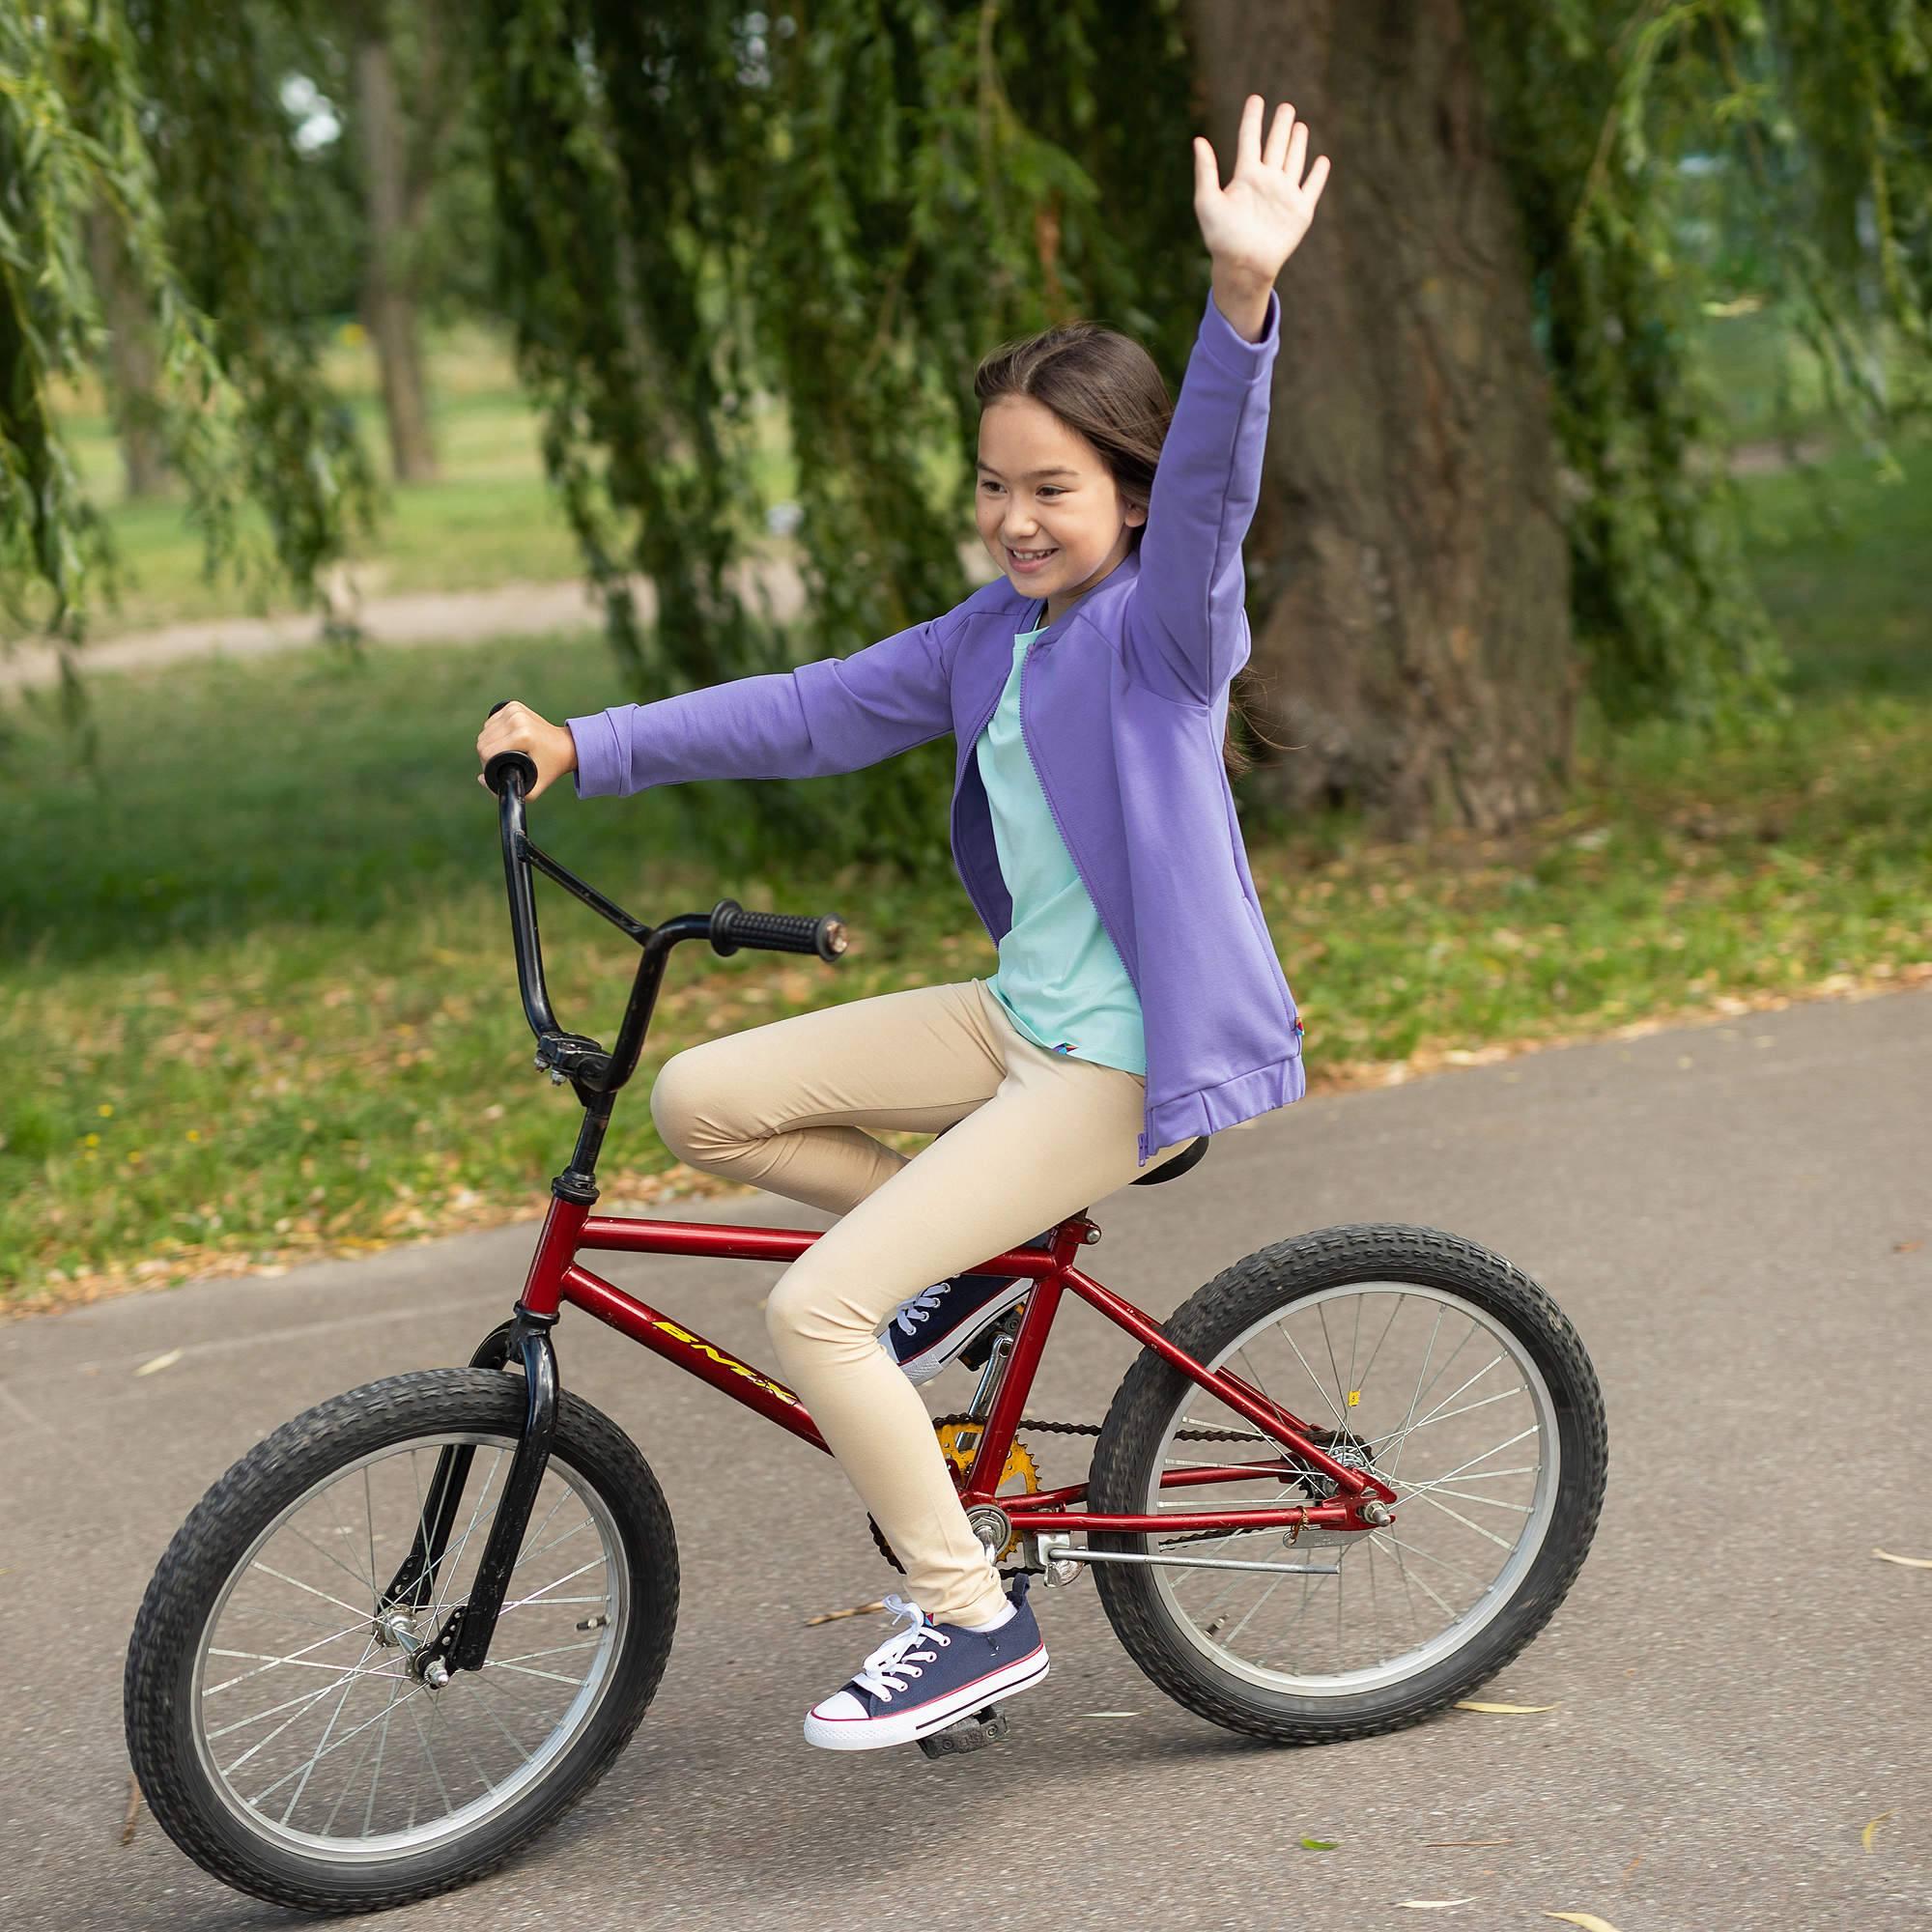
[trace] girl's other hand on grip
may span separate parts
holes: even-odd
[[[537,767],[537,780],[525,794],[526,801],[534,801],[554,782],[578,769],[575,740],[567,725],[553,724],[523,703],[511,701],[490,716],[476,742],[479,763],[486,766],[491,757],[503,751],[522,751],[530,756]],[[489,789],[480,771],[476,781]]]

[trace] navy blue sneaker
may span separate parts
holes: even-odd
[[[913,1622],[872,1652],[847,1685],[810,1709],[803,1721],[807,1742],[829,1749],[866,1749],[914,1742],[1044,1680],[1049,1661],[1034,1613],[1026,1601],[1027,1576],[1013,1577],[1008,1595],[1014,1613],[996,1628],[981,1631],[929,1621],[916,1604],[895,1595],[884,1599],[885,1608]]]
[[[1033,1284],[1030,1278],[972,1272],[952,1276],[901,1302],[887,1322],[881,1345],[915,1384],[930,1380],[981,1332],[1023,1298]],[[1058,1225],[1021,1245],[1049,1250]]]

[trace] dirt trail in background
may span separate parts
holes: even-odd
[[[386,595],[368,598],[353,611],[370,646],[475,642],[505,636],[596,632],[602,625],[601,607],[581,578],[552,582],[511,582],[488,589]],[[320,642],[323,619],[315,612],[285,612],[261,616],[235,615],[102,639],[83,646],[79,656],[81,675],[152,668],[192,658],[243,658]],[[745,560],[725,573],[738,596],[755,605],[762,594],[776,621],[793,620],[805,605],[805,582],[792,556],[783,554]],[[0,695],[49,686],[58,680],[58,657],[51,645],[23,639],[0,656]],[[639,576],[632,582],[642,623],[655,621],[658,601],[652,582]],[[962,559],[976,585],[991,576],[990,560],[978,544],[961,548]]]
[[[601,609],[581,578],[550,582],[510,582],[488,589],[381,595],[367,598],[355,611],[368,642],[375,646],[475,642],[501,636],[580,633],[601,628]],[[261,616],[236,615],[109,637],[82,647],[81,674],[150,668],[195,657],[248,657],[320,642],[323,622],[315,613],[285,612]],[[789,554],[742,562],[726,575],[741,597],[753,601],[761,584],[775,619],[788,622],[803,608],[804,581]],[[58,678],[57,652],[40,641],[22,640],[0,649],[0,695],[52,685]],[[1733,475],[1757,474],[1788,467],[1789,451],[1778,441],[1740,443],[1728,455]],[[976,586],[990,577],[990,561],[979,544],[961,545],[962,561]],[[656,620],[655,585],[640,576],[633,583],[643,622]],[[1825,441],[1801,444],[1798,459],[1813,462],[1828,449]]]

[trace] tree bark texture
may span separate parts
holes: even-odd
[[[1243,98],[1262,93],[1269,112],[1286,99],[1310,126],[1308,160],[1326,153],[1334,170],[1307,239],[1284,270],[1267,469],[1246,553],[1257,682],[1243,681],[1239,702],[1268,740],[1296,749],[1263,753],[1251,784],[1291,811],[1336,803],[1360,806],[1376,831],[1406,838],[1447,824],[1496,832],[1551,810],[1568,771],[1580,667],[1569,624],[1569,569],[1548,381],[1534,344],[1528,261],[1503,172],[1485,139],[1478,81],[1458,0],[1187,0],[1202,122],[1228,179]]]
[[[415,298],[404,265],[412,236],[412,201],[407,132],[399,106],[392,51],[379,30],[359,38],[355,50],[355,118],[361,144],[369,238],[369,264],[363,287],[363,319],[377,352],[395,480],[403,482],[433,481],[437,468],[428,416]]]
[[[122,456],[126,495],[129,499],[156,496],[164,489],[169,469],[155,424],[155,391],[158,374],[149,317],[128,265],[117,221],[105,208],[97,206],[87,215],[85,234],[91,270],[108,332],[106,351],[110,380],[109,407]]]

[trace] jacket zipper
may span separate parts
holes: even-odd
[[[1100,901],[1086,875],[1053,800],[1045,785],[1027,732],[1025,714],[1025,679],[1039,639],[1027,646],[1021,668],[1018,697],[1020,732],[1032,770],[1072,864],[1135,991],[1137,1003],[1141,1001],[1140,989],[1126,961],[1125,952],[1100,906]],[[1138,1141],[1139,1159],[1144,1164],[1150,1155],[1148,1124],[1151,1110],[1151,1092],[1144,1103],[1143,1128]]]

